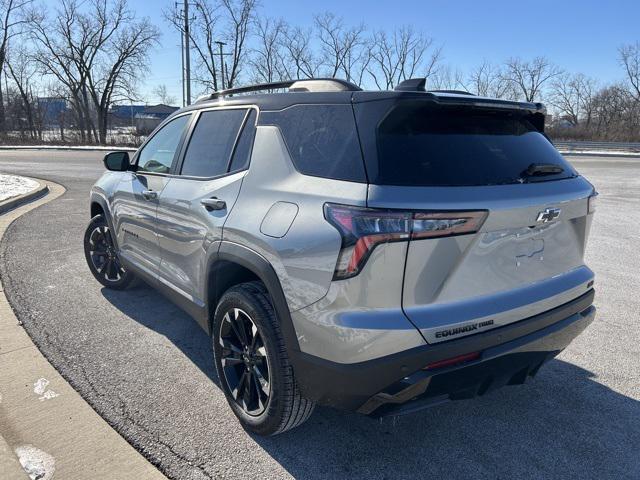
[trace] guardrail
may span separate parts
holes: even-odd
[[[588,141],[553,141],[554,144],[558,150],[565,151],[594,151],[617,152],[635,152],[640,153],[640,143],[630,142],[610,142]]]

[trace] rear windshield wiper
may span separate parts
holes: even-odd
[[[558,174],[564,172],[564,168],[558,165],[554,164],[544,164],[532,163],[520,174],[523,176],[534,176],[549,175]]]

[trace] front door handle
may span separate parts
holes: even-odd
[[[152,200],[157,199],[158,195],[158,192],[151,190],[143,190],[142,192],[142,196],[147,200]]]
[[[203,206],[209,211],[222,210],[226,209],[226,202],[215,197],[211,198],[205,198],[200,201]]]

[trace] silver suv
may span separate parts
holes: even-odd
[[[367,92],[345,81],[315,79],[254,86],[218,92],[179,111],[163,122],[130,159],[126,152],[111,152],[103,160],[108,171],[91,189],[91,219],[83,242],[89,267],[99,282],[110,288],[124,289],[140,278],[162,291],[191,315],[211,335],[216,369],[231,408],[246,428],[263,436],[280,433],[306,421],[316,403],[377,416],[404,414],[441,402],[478,396],[503,385],[521,384],[564,348],[594,319],[594,275],[582,259],[597,197],[593,186],[567,163],[544,135],[545,106],[477,97],[464,92],[424,90],[424,78],[405,81],[393,91]]]

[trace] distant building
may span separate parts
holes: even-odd
[[[143,135],[149,134],[165,119],[180,107],[174,107],[162,104],[146,107],[140,112],[135,115],[135,124],[137,133]]]
[[[37,102],[38,110],[41,112],[43,125],[48,127],[60,125],[63,118],[67,111],[67,103],[66,99],[59,97],[38,97]]]
[[[111,114],[114,120],[126,120],[131,124],[136,115],[143,112],[146,107],[145,105],[115,105],[111,107],[110,115]]]

